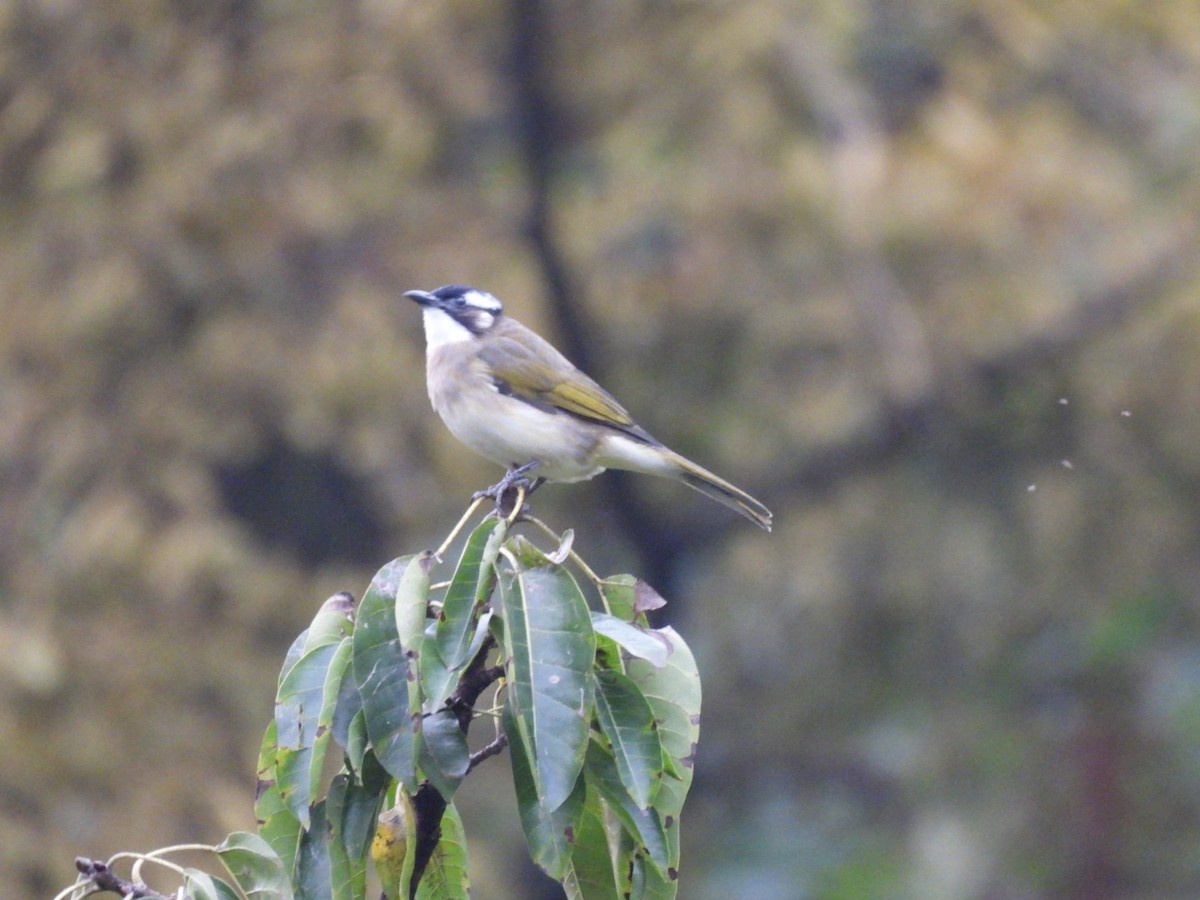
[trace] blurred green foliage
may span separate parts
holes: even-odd
[[[705,737],[684,840],[692,898],[727,897],[732,876],[745,896],[1193,896],[1200,888],[1200,764],[1195,756],[1200,686],[1200,309],[1196,286],[1200,116],[1200,12],[1192,2],[965,0],[569,2],[344,3],[24,0],[0,7],[0,762],[0,883],[16,896],[40,896],[70,879],[72,856],[217,837],[250,826],[254,758],[282,651],[326,595],[359,583],[398,548],[432,544],[494,470],[456,445],[427,406],[418,318],[400,291],[461,280],[497,293],[511,312],[565,346],[657,436],[760,496],[777,513],[775,534],[763,536],[674,485],[612,477],[538,493],[539,515],[570,526],[602,570],[637,570],[668,598],[695,648],[706,688]],[[521,880],[521,834],[472,823],[511,820],[514,801],[498,781],[493,797],[462,804],[479,896],[504,900]]]

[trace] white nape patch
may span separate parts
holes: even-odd
[[[496,314],[502,312],[502,305],[498,299],[491,294],[475,289],[473,289],[463,294],[463,301],[468,306],[487,311]]]
[[[475,310],[469,314],[471,319],[470,328],[475,334],[481,334],[490,330],[495,322],[496,316],[489,312],[481,310]]]
[[[447,313],[440,309],[431,307],[424,307],[423,312],[424,325],[427,341],[427,353],[445,345],[472,340],[473,336],[471,332]]]

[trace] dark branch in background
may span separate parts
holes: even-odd
[[[595,361],[586,335],[590,329],[571,280],[568,266],[556,239],[552,223],[555,173],[568,141],[566,121],[553,86],[556,75],[554,68],[555,32],[551,14],[544,0],[512,0],[510,5],[512,37],[512,74],[515,103],[514,113],[523,163],[529,184],[529,202],[524,229],[533,246],[560,331],[566,355],[582,370],[593,373]]]
[[[883,231],[878,227],[878,215],[887,182],[889,136],[881,100],[868,91],[862,78],[851,75],[828,46],[812,38],[807,29],[791,29],[778,54],[782,59],[775,68],[778,89],[790,107],[812,111],[827,157],[826,169],[832,198],[829,227],[836,240],[842,258],[850,303],[857,314],[858,363],[873,380],[876,391],[890,407],[929,392],[933,381],[932,360],[921,318],[885,256]]]
[[[567,154],[570,130],[555,86],[563,81],[555,69],[555,30],[551,6],[544,0],[510,0],[512,87],[521,158],[527,174],[529,201],[524,227],[540,269],[565,355],[581,369],[604,383],[603,373],[597,365],[587,335],[593,331],[573,282],[553,224],[554,183],[559,161]],[[626,472],[607,472],[597,487],[640,560],[638,567],[647,581],[667,591],[673,578],[674,564],[686,546],[639,499]]]
[[[882,352],[880,387],[886,399],[878,416],[853,436],[781,460],[765,491],[757,492],[770,508],[794,505],[797,500],[830,495],[848,480],[896,460],[922,442],[955,444],[964,428],[954,397],[961,385],[1018,385],[1042,378],[1094,339],[1115,328],[1193,275],[1195,228],[1183,228],[1175,243],[1147,253],[1139,264],[1083,292],[1074,311],[1008,350],[966,363],[950,371],[924,370],[918,320],[862,222],[862,209],[844,209],[842,229],[858,239],[856,287],[864,302],[863,316]],[[556,164],[565,156],[570,137],[554,63],[556,46],[552,6],[545,0],[509,0],[512,41],[512,86],[522,159],[527,173],[530,201],[525,228],[541,271],[566,355],[604,383],[586,337],[590,329],[552,222]],[[725,532],[701,516],[664,528],[662,518],[641,502],[626,473],[608,472],[596,483],[641,562],[637,564],[647,581],[670,594],[677,560],[723,539]],[[801,65],[790,56],[777,74],[793,96],[822,99],[819,110],[822,123],[838,125],[837,116],[847,114],[822,93],[829,73],[820,59]],[[1102,271],[1107,255],[1098,247],[1095,268]],[[882,309],[885,328],[871,325]]]
[[[423,782],[413,798],[416,825],[413,875],[410,886],[410,898],[415,898],[420,880],[441,837],[440,824],[448,802],[429,782]],[[495,638],[488,634],[478,652],[462,675],[455,691],[445,705],[453,711],[464,736],[468,731],[479,695],[503,675],[503,666],[486,666],[487,658],[496,645]],[[472,756],[468,772],[484,759],[497,755],[503,750],[504,744],[495,741]]]
[[[815,449],[778,474],[777,495],[820,497],[835,491],[843,482],[898,458],[916,442],[962,431],[956,420],[954,394],[964,385],[1013,385],[1033,381],[1060,366],[1089,343],[1116,328],[1161,299],[1175,287],[1195,279],[1196,262],[1193,248],[1195,229],[1188,228],[1170,244],[1148,254],[1135,269],[1083,296],[1071,312],[1010,349],[971,362],[950,373],[943,372],[928,392],[892,407],[866,429],[842,442]],[[691,526],[683,541],[689,546],[711,539],[701,527]]]
[[[105,862],[78,856],[75,860],[75,866],[79,873],[88,878],[99,891],[115,893],[130,900],[172,900],[172,898],[148,888],[145,884],[138,882],[131,882],[117,876]]]

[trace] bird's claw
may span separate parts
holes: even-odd
[[[497,484],[476,492],[472,496],[472,500],[487,498],[494,499],[497,516],[508,518],[524,506],[525,499],[544,482],[544,478],[532,478],[528,475],[540,464],[535,460],[523,465],[510,468]]]

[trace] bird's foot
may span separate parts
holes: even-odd
[[[499,482],[487,488],[474,493],[472,499],[490,498],[499,500],[507,493],[519,487],[524,487],[527,493],[531,493],[533,489],[545,480],[540,478],[529,478],[528,474],[540,464],[536,459],[525,464],[513,467],[508,470]]]
[[[542,477],[532,478],[528,475],[540,464],[536,459],[528,463],[510,468],[500,481],[490,487],[474,493],[471,500],[486,498],[494,499],[497,516],[509,518],[525,507],[525,500],[546,480]]]

